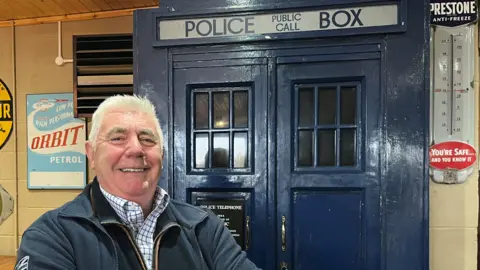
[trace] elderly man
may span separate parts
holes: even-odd
[[[74,200],[57,209],[47,212],[32,224],[23,234],[17,258],[17,269],[44,269],[53,270],[77,269],[84,270],[129,269],[165,269],[174,270],[215,269],[219,270],[240,269],[258,269],[246,256],[220,219],[211,212],[171,199],[165,190],[161,189],[157,184],[162,169],[163,153],[162,131],[153,106],[147,99],[134,96],[115,96],[107,99],[99,106],[92,118],[92,127],[86,147],[86,151],[91,167],[96,171],[96,177]]]

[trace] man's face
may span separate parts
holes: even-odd
[[[98,133],[95,150],[88,142],[86,148],[87,154],[92,168],[95,169],[98,180],[107,191],[115,195],[131,201],[137,201],[149,196],[153,196],[161,170],[163,158],[162,148],[159,143],[154,121],[146,114],[142,112],[114,110],[105,114]]]

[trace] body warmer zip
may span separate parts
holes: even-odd
[[[129,229],[123,224],[117,221],[108,221],[106,222],[102,222],[103,225],[112,225],[120,227],[124,231],[128,238],[131,244],[134,248],[136,256],[144,270],[148,270],[148,269],[141,253],[139,250],[138,246],[134,240],[132,234]],[[170,224],[165,225],[155,238],[154,241],[154,248],[153,253],[154,255],[153,260],[153,264],[155,267],[155,269],[158,269],[158,263],[156,263],[158,256],[158,252],[161,242],[163,235],[170,229],[174,227],[180,228],[179,225],[172,222],[168,223]],[[114,246],[113,239],[111,239],[113,244]]]

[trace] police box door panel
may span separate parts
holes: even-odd
[[[250,258],[261,267],[265,267],[265,252],[268,244],[261,238],[266,232],[267,206],[266,195],[267,190],[266,167],[266,122],[267,68],[265,59],[214,60],[208,55],[198,54],[174,58],[173,80],[174,160],[174,198],[188,202],[211,210],[221,217],[234,236],[238,243],[247,253]],[[194,60],[195,57],[205,58],[201,61]]]
[[[302,270],[314,269],[331,270],[345,269],[352,270],[372,270],[379,269],[380,239],[381,231],[380,220],[379,157],[373,146],[377,144],[380,113],[380,53],[376,52],[362,53],[283,57],[277,58],[277,154],[277,172],[278,228],[277,241],[281,244],[276,247],[280,263],[289,269]]]

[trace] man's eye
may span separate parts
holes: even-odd
[[[123,139],[122,137],[113,137],[109,140],[114,141],[119,141]]]
[[[150,138],[142,138],[140,139],[142,142],[151,143],[155,143],[155,140]]]

